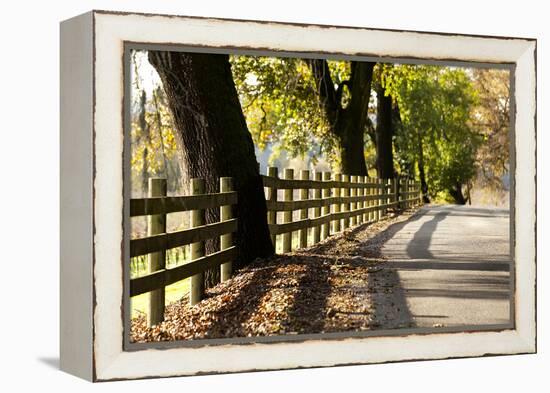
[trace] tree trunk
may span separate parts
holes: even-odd
[[[368,174],[364,153],[364,147],[365,143],[364,138],[364,131],[359,132],[359,128],[350,128],[343,129],[338,131],[338,146],[341,162],[341,166],[340,170],[343,174],[347,174],[361,176],[367,176]]]
[[[274,253],[267,224],[267,213],[263,185],[255,155],[253,142],[244,118],[233,79],[228,55],[196,54],[150,51],[149,60],[160,76],[181,146],[186,178],[203,178],[206,182],[206,192],[218,192],[220,177],[232,177],[238,196],[238,204],[234,213],[238,220],[238,230],[234,237],[238,249],[238,257],[233,263],[233,268],[239,268],[258,258],[268,257]],[[219,275],[219,268],[205,275],[206,284],[210,286],[217,282]],[[219,218],[219,209],[208,209],[206,217],[207,223],[217,222]],[[206,244],[207,253],[216,251],[220,241],[211,241]]]
[[[326,60],[309,60],[309,64],[313,74],[319,95],[319,100],[333,135],[337,139],[341,162],[341,172],[346,174],[364,176],[368,175],[364,154],[364,137],[367,129],[368,111],[374,63],[368,62],[351,62],[351,79],[341,82],[336,89],[330,73],[330,69]],[[347,86],[351,97],[347,106],[343,107],[341,101],[343,90]]]
[[[463,194],[462,189],[462,184],[458,183],[454,187],[449,190],[450,195],[453,197],[455,203],[460,205],[464,205],[466,204],[466,200]]]
[[[420,180],[421,184],[422,197],[424,203],[430,203],[430,200],[428,196],[428,186],[426,180],[424,165],[423,154],[423,149],[422,140],[420,134],[418,134],[418,146],[419,152],[418,167]]]
[[[377,122],[375,130],[376,134],[376,164],[378,177],[384,179],[394,178],[395,174],[393,163],[393,146],[392,141],[394,132],[392,118],[392,100],[391,96],[385,94],[385,89],[378,83],[377,90]]]

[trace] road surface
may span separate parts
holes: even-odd
[[[382,255],[388,259],[388,266],[396,270],[400,288],[396,293],[403,296],[408,309],[407,313],[414,327],[451,327],[455,326],[505,324],[510,322],[510,277],[509,214],[508,210],[502,209],[449,205],[437,206],[429,205],[421,208],[415,216],[399,225],[392,236],[381,249]]]

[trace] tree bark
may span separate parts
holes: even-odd
[[[458,183],[454,187],[449,190],[449,192],[455,203],[461,205],[465,205],[466,203],[466,199],[463,194],[462,189],[462,184]]]
[[[392,117],[392,99],[390,95],[385,95],[385,90],[379,83],[376,90],[377,92],[377,122],[375,130],[376,134],[376,164],[378,177],[384,179],[394,178],[395,174],[393,160],[393,143],[392,143],[394,132]]]
[[[238,256],[232,266],[237,269],[249,263],[255,259],[269,256],[274,253],[267,224],[267,213],[262,182],[251,136],[248,130],[234,83],[228,56],[209,54],[192,54],[177,52],[149,51],[149,60],[160,76],[177,133],[182,151],[184,173],[186,178],[203,178],[206,182],[206,192],[218,192],[219,177],[232,177],[238,196],[238,204],[233,215],[238,218],[238,230],[234,237],[238,249]],[[215,284],[219,277],[219,268],[205,274],[206,285],[210,286]],[[206,216],[207,223],[219,222],[219,209],[208,209]],[[220,241],[212,241],[206,244],[207,253],[217,251]]]
[[[419,175],[421,184],[422,196],[424,203],[431,203],[428,195],[428,187],[425,174],[424,163],[423,150],[422,139],[419,133],[418,136],[418,150],[419,155],[418,164]]]
[[[370,97],[373,70],[375,63],[369,62],[351,62],[351,70],[350,79],[341,83],[335,88],[327,61],[323,59],[309,60],[309,65],[312,71],[317,88],[321,105],[329,123],[331,132],[337,141],[341,160],[341,171],[346,174],[364,176],[368,175],[364,154],[364,138],[367,126],[368,116],[368,105]],[[342,106],[341,99],[343,91],[346,86],[349,90],[351,98],[346,108]]]

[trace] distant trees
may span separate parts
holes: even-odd
[[[509,163],[510,155],[509,147],[510,141],[510,111],[511,107],[510,74],[508,70],[490,69],[472,69],[472,83],[477,95],[477,103],[473,109],[472,122],[474,126],[482,136],[483,141],[480,145],[477,154],[477,180],[480,186],[489,188],[493,190],[502,190],[504,186],[501,178],[510,171]]]
[[[398,152],[405,162],[416,162],[424,196],[435,196],[441,192],[446,193],[455,203],[464,204],[467,200],[463,193],[463,188],[475,175],[475,165],[477,150],[481,142],[481,137],[473,125],[471,117],[477,97],[469,76],[464,69],[433,66],[400,65],[393,67],[387,67],[384,71],[383,82],[386,89],[396,100],[399,109],[402,128],[397,137]]]
[[[181,171],[180,152],[176,143],[175,134],[169,110],[166,104],[164,92],[160,86],[148,92],[137,85],[137,95],[133,103],[135,110],[132,118],[131,137],[132,142],[131,155],[131,172],[133,189],[141,195],[146,195],[148,178],[161,176],[168,179],[168,190],[172,192],[180,188],[177,179],[181,177]]]

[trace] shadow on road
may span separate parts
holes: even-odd
[[[414,236],[407,246],[406,251],[408,256],[413,259],[432,259],[434,255],[430,252],[429,248],[432,238],[432,236],[436,230],[439,222],[443,221],[450,212],[442,211],[435,214],[432,219],[422,224],[420,228],[415,232]]]
[[[372,294],[372,300],[375,319],[377,322],[374,328],[383,329],[411,328],[416,326],[406,300],[405,291],[401,283],[398,273],[395,269],[382,267],[379,271],[371,274],[372,278],[369,282],[369,290]]]

